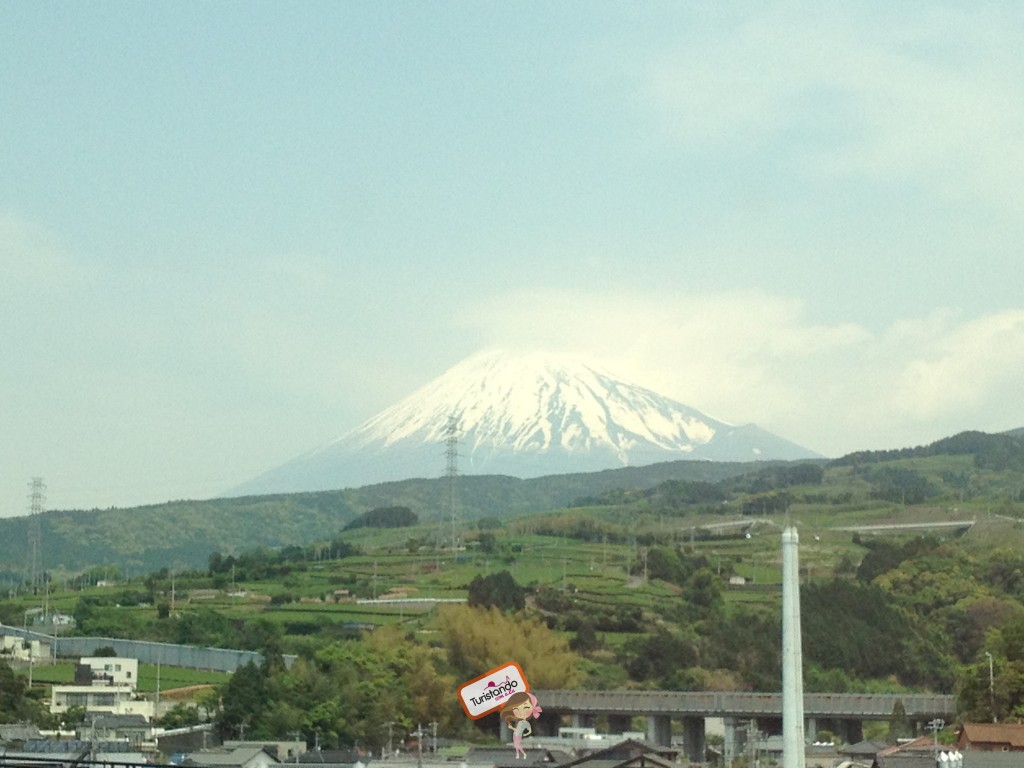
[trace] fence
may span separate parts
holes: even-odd
[[[118,657],[138,659],[142,663],[225,672],[232,672],[249,662],[260,664],[264,661],[262,654],[252,651],[203,647],[103,637],[74,637],[52,636],[26,629],[0,624],[0,635],[14,635],[26,639],[43,641],[51,645],[54,656],[68,658],[95,656],[96,649],[112,648]],[[296,656],[284,656],[285,665],[290,667]]]

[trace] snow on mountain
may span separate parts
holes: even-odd
[[[513,355],[494,350],[472,356],[347,434],[262,475],[232,491],[231,495],[321,490],[417,477],[444,476],[446,428],[454,417],[458,426],[458,469],[461,474],[504,474],[522,477],[592,471],[681,459],[728,461],[787,460],[818,457],[814,453],[751,425],[737,427],[711,418],[694,409],[577,360],[544,353]]]

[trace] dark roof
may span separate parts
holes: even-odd
[[[54,754],[52,753],[71,754],[76,754],[82,752],[88,748],[90,742],[75,740],[63,740],[45,739],[41,738],[26,741],[23,748],[25,752]]]
[[[0,724],[0,742],[19,741],[24,741],[35,738],[40,738],[40,732],[37,726],[26,724]]]
[[[352,765],[357,762],[361,762],[365,765],[371,763],[371,757],[367,755],[363,755],[353,750],[309,750],[299,755],[298,759],[299,763],[322,764],[333,764]]]
[[[905,743],[894,745],[890,745],[879,751],[879,756],[888,756],[893,754],[902,753],[906,754],[915,753],[923,753],[934,754],[934,736],[930,735],[924,735]]]
[[[112,728],[149,728],[150,724],[143,715],[137,714],[120,714],[92,713],[91,722],[95,727]]]
[[[634,766],[638,768],[661,768],[673,762],[668,756],[676,754],[677,750],[653,747],[633,739],[628,739],[576,758],[562,765],[561,768],[585,765],[586,768],[613,768],[617,766]]]
[[[925,735],[906,743],[887,747],[879,752],[875,757],[873,765],[876,768],[936,768],[934,735]],[[939,745],[940,751],[951,751],[950,747],[946,745]],[[963,768],[968,768],[966,761]]]
[[[526,759],[516,759],[513,747],[510,743],[507,747],[472,747],[461,760],[469,765],[492,765],[501,768],[510,768],[514,766],[547,766],[561,764],[551,750],[525,747]]]
[[[202,750],[190,753],[185,761],[189,764],[203,766],[240,766],[246,764],[262,753],[268,757],[271,761],[276,763],[281,762],[263,747],[247,746],[232,749]]]
[[[914,753],[897,753],[887,756],[880,755],[876,757],[874,765],[878,768],[935,768],[935,764],[934,754],[927,754],[916,752]]]
[[[836,750],[839,754],[847,756],[865,756],[872,757],[876,754],[889,746],[886,742],[865,740],[854,744],[841,747]]]

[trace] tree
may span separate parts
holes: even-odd
[[[27,683],[21,678],[16,676],[8,663],[0,659],[0,722],[17,722],[27,719],[31,707],[27,698]]]
[[[685,586],[684,592],[687,602],[696,612],[700,617],[705,618],[722,605],[722,598],[719,580],[709,568],[701,568],[691,575]]]
[[[497,540],[495,535],[489,531],[482,531],[477,537],[480,548],[484,553],[491,554],[495,552],[497,548]]]
[[[517,584],[508,570],[485,576],[477,575],[470,583],[468,587],[468,602],[470,606],[487,608],[496,607],[503,612],[521,610],[525,607],[525,590]]]
[[[195,725],[199,724],[201,720],[199,715],[198,708],[187,704],[183,702],[177,702],[172,709],[159,719],[159,724],[166,729]]]
[[[417,525],[419,521],[418,517],[410,508],[403,506],[388,506],[375,508],[358,517],[346,525],[343,530],[350,530],[365,527],[390,528],[407,527]]]
[[[222,739],[241,737],[245,730],[250,737],[263,736],[258,726],[260,717],[269,704],[266,682],[262,670],[250,661],[236,670],[222,692],[222,708],[216,720],[216,729]]]
[[[781,685],[781,626],[777,616],[738,612],[732,615],[723,616],[705,624],[706,633],[702,639],[701,665],[707,669],[722,669],[731,671],[742,680],[749,689],[759,691],[778,691]]]
[[[894,744],[900,740],[913,736],[913,727],[907,715],[905,707],[901,699],[897,699],[893,707],[893,710],[889,720],[888,735],[888,742]]]
[[[531,686],[537,688],[571,688],[582,680],[581,658],[569,648],[565,638],[556,634],[536,618],[527,618],[519,614],[506,615],[494,607],[486,609],[463,606],[444,606],[438,615],[443,644],[447,651],[450,664],[461,680],[468,680],[512,659],[520,664]]]
[[[597,649],[600,645],[593,622],[589,620],[584,620],[577,626],[575,637],[570,640],[569,647],[574,651],[585,654]]]
[[[697,639],[693,636],[688,637],[660,625],[651,633],[626,645],[625,666],[631,678],[638,681],[655,681],[665,688],[672,684],[668,680],[681,668],[696,666],[700,657]]]
[[[282,734],[299,729],[310,740],[317,736],[323,744],[333,747],[347,746],[356,743],[378,749],[387,743],[387,722],[409,729],[416,723],[437,722],[445,733],[454,733],[466,728],[466,720],[453,693],[456,687],[455,678],[437,672],[437,653],[397,628],[381,627],[364,641],[337,641],[323,648],[311,656],[297,659],[290,669],[278,668],[267,678],[267,708],[259,714],[259,727],[264,732]]]

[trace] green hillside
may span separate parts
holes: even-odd
[[[824,524],[840,516],[885,514],[889,505],[971,509],[993,511],[1019,502],[1024,491],[1024,451],[1021,437],[1010,433],[990,435],[971,431],[918,448],[852,454],[830,462],[753,463],[673,462],[587,474],[551,476],[525,480],[502,476],[468,476],[457,478],[456,495],[459,520],[468,527],[481,518],[513,519],[521,516],[587,505],[595,519],[611,516],[635,530],[645,514],[687,519],[690,527],[699,527],[708,518],[732,514],[745,517],[776,516],[784,512]],[[42,568],[59,578],[98,566],[114,566],[124,574],[143,574],[163,568],[204,567],[212,553],[238,554],[259,547],[302,546],[329,539],[355,518],[377,507],[408,507],[425,523],[449,519],[449,483],[443,478],[404,481],[336,491],[174,502],[125,509],[50,511],[39,516]],[[0,578],[14,584],[24,576],[29,518],[0,519]]]
[[[305,700],[356,695],[348,686],[394,686],[393,668],[409,669],[409,684],[442,692],[511,656],[526,664],[535,687],[656,688],[695,690],[777,690],[780,682],[780,532],[787,523],[799,528],[805,686],[808,691],[934,691],[955,694],[965,718],[1024,717],[1024,478],[1020,438],[970,433],[915,450],[862,454],[835,461],[736,466],[680,465],[534,481],[466,477],[459,482],[461,516],[454,527],[444,513],[444,481],[420,481],[333,493],[202,502],[106,513],[48,513],[54,517],[120,515],[187,510],[156,537],[169,552],[204,545],[197,567],[164,566],[134,578],[122,579],[115,561],[92,560],[84,574],[53,577],[33,592],[18,583],[0,604],[0,620],[17,624],[42,606],[74,615],[76,634],[248,649],[298,655],[295,669],[249,670],[278,693],[280,710],[246,714],[270,736],[285,726],[343,739],[379,739],[368,723],[313,723],[303,709]],[[401,706],[409,719],[436,717],[455,733],[466,724],[458,708],[438,714],[410,688]],[[273,521],[286,515],[295,543],[261,541],[252,531]],[[221,724],[227,733],[235,726],[229,684]],[[529,511],[545,494],[571,500],[542,511]],[[302,691],[319,679],[333,679],[331,693]],[[212,550],[216,531],[229,546]],[[193,515],[205,528],[188,530]]]
[[[42,568],[58,573],[78,572],[97,565],[117,565],[124,573],[141,574],[167,567],[204,567],[211,552],[239,553],[253,548],[308,544],[329,537],[358,515],[380,506],[407,506],[424,520],[437,520],[448,510],[449,486],[446,478],[409,480],[344,490],[196,501],[177,501],[124,509],[52,511],[40,515]],[[673,462],[638,468],[628,468],[588,474],[555,476],[524,480],[503,476],[467,476],[458,478],[459,515],[469,521],[486,516],[507,517],[565,507],[580,498],[623,487],[648,488],[672,478],[715,482],[750,470],[753,464]],[[0,579],[19,580],[25,572],[28,517],[0,519]]]

